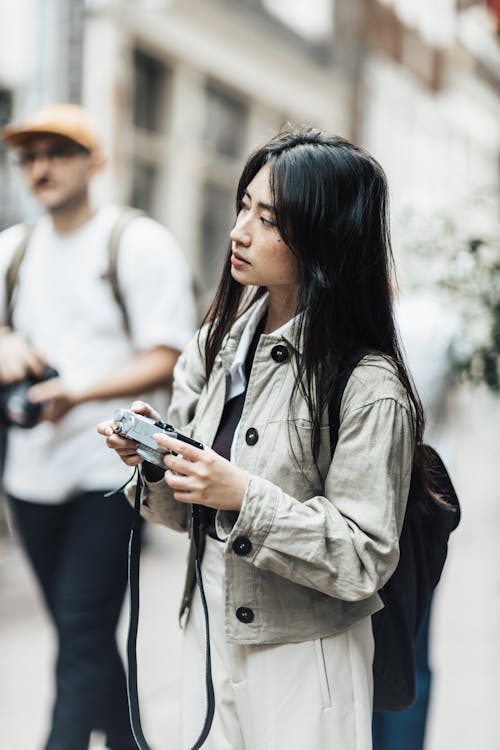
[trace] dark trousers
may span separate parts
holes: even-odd
[[[429,631],[431,608],[430,605],[420,628],[416,642],[416,702],[412,707],[401,712],[388,713],[375,713],[373,717],[373,750],[423,750],[424,746],[426,725],[431,683],[431,674],[428,657],[429,639]]]
[[[57,632],[58,646],[55,680],[55,700],[50,734],[44,750],[87,750],[91,731],[96,728],[106,733],[108,747],[114,750],[135,750],[136,746],[130,730],[124,668],[117,649],[115,632],[125,592],[127,575],[127,549],[131,515],[131,508],[121,493],[104,499],[103,492],[87,492],[59,505],[44,505],[10,497],[9,501],[14,523],[41,587],[47,608]]]

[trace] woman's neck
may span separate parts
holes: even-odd
[[[294,317],[297,311],[297,303],[298,289],[294,287],[292,291],[288,289],[284,292],[278,293],[269,290],[269,297],[267,313],[264,329],[265,334],[271,333],[278,329]]]

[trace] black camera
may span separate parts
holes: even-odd
[[[11,384],[7,386],[0,387],[0,421],[7,425],[28,428],[33,427],[38,421],[40,417],[42,409],[42,404],[34,403],[29,400],[28,393],[29,389],[37,383],[57,377],[59,374],[57,370],[48,365],[40,376],[31,376],[22,381]]]

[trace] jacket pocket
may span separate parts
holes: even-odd
[[[315,465],[311,450],[312,425],[309,421],[301,419],[293,420],[270,421],[264,428],[263,443],[266,447],[265,451],[261,451],[258,465],[255,466],[255,473],[271,481],[293,496],[306,498],[321,491],[323,480]],[[322,431],[321,436],[322,443],[327,432]]]
[[[330,682],[329,682],[327,666],[325,658],[323,639],[320,638],[313,641],[316,661],[316,668],[320,693],[322,702],[322,707],[325,709],[331,708],[333,703],[333,697]]]

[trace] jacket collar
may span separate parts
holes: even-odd
[[[258,299],[246,310],[236,320],[224,341],[218,356],[226,373],[230,373],[231,365],[234,359],[239,342],[247,324],[258,307],[265,308],[267,296],[267,294]],[[281,333],[275,334],[262,334],[261,339],[267,340],[274,343],[281,341],[285,343],[293,349],[300,355],[303,349],[303,332],[299,338],[298,333],[299,317],[298,315],[294,322]]]

